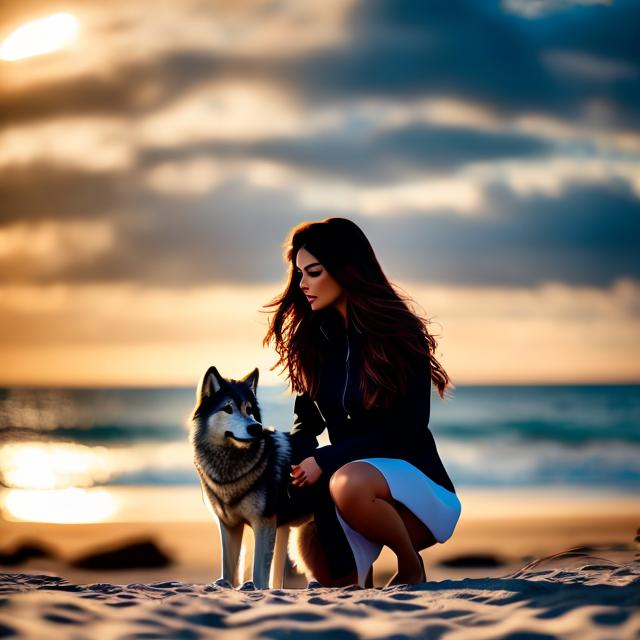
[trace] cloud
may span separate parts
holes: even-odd
[[[247,189],[244,183],[231,181],[222,185],[206,198],[193,200],[162,194],[141,194],[135,191],[134,179],[126,183],[126,176],[112,176],[112,182],[102,181],[104,194],[112,195],[117,192],[119,179],[123,182],[122,191],[129,194],[127,199],[118,201],[118,207],[111,207],[99,198],[85,198],[74,189],[63,192],[64,184],[75,182],[73,172],[66,177],[53,174],[57,181],[51,180],[48,186],[55,186],[58,206],[62,207],[67,217],[52,215],[45,192],[39,193],[25,206],[40,207],[41,219],[36,219],[29,228],[34,236],[40,234],[42,226],[57,218],[60,229],[54,237],[65,238],[68,227],[78,220],[94,220],[109,226],[112,240],[108,253],[97,255],[92,262],[83,261],[81,270],[71,261],[56,266],[44,259],[36,262],[22,239],[19,244],[22,250],[6,248],[0,279],[5,281],[63,282],[121,282],[160,283],[169,287],[211,282],[243,282],[250,280],[264,281],[267,275],[278,278],[283,269],[280,247],[289,228],[301,220],[289,194]],[[7,242],[14,240],[16,235],[10,226],[6,236]],[[310,218],[325,217],[317,210]]]
[[[190,158],[182,162],[171,162],[159,163],[148,171],[145,177],[146,182],[150,189],[163,193],[181,195],[187,197],[196,197],[208,193],[226,177],[220,164],[207,155]]]
[[[48,221],[33,226],[22,222],[0,229],[0,264],[15,278],[22,280],[40,279],[46,273],[52,274],[81,269],[85,264],[95,261],[96,257],[113,249],[113,227],[103,220],[95,221],[74,221],[64,224]]]
[[[618,0],[610,6],[583,6],[556,16],[552,15],[531,24],[538,50],[544,58],[555,60],[558,78],[574,96],[574,102],[581,105],[581,119],[613,129],[636,128],[640,125],[640,113],[637,107],[640,96],[640,43],[638,39],[636,26],[640,17],[640,5],[633,0]]]
[[[572,79],[582,78],[586,81],[592,82],[607,83],[618,80],[635,79],[640,75],[640,69],[626,61],[611,60],[581,52],[561,51],[552,51],[548,50],[542,55],[550,67]]]
[[[168,54],[157,59],[125,63],[114,73],[101,76],[90,70],[80,76],[39,82],[7,93],[4,98],[5,122],[11,123],[39,120],[47,118],[90,115],[97,116],[131,115],[151,113],[205,82],[219,81],[240,76],[249,81],[254,74],[265,75],[267,68],[258,73],[263,64],[219,59],[215,54],[186,51]]]
[[[109,213],[123,206],[128,198],[133,200],[132,187],[127,172],[110,171],[94,172],[43,163],[36,163],[23,166],[15,166],[3,169],[0,184],[0,200],[3,204],[0,214],[0,224],[4,225],[21,220],[89,218]]]
[[[344,213],[369,233],[375,247],[380,247],[390,268],[401,277],[424,278],[431,282],[473,285],[530,286],[549,281],[585,285],[606,286],[619,277],[640,278],[636,256],[639,227],[636,197],[625,183],[613,181],[602,185],[568,186],[562,198],[536,191],[522,198],[503,186],[487,185],[481,210],[472,216],[459,216],[438,208],[427,214],[400,208],[391,216],[365,217],[358,211]],[[285,275],[280,248],[290,228],[305,219],[318,221],[328,214],[320,207],[302,209],[295,189],[250,187],[240,179],[219,184],[206,198],[186,199],[165,194],[134,196],[119,214],[101,215],[101,204],[87,218],[109,225],[109,245],[83,258],[80,270],[72,259],[57,266],[28,252],[28,234],[39,235],[37,225],[30,231],[21,226],[20,247],[5,251],[10,258],[0,271],[5,282],[24,281],[26,277],[35,282],[135,282],[149,285],[175,287],[221,283],[274,282]],[[63,228],[51,237],[61,239],[67,235]],[[68,197],[73,203],[78,195],[69,192]],[[16,237],[8,233],[7,242]]]
[[[561,74],[544,62],[545,52],[562,50],[603,60],[623,68],[635,67],[640,52],[635,30],[640,10],[637,3],[627,1],[608,6],[581,7],[534,22],[512,13],[506,13],[493,3],[479,3],[467,0],[433,2],[380,0],[360,3],[349,17],[353,37],[348,46],[316,51],[291,64],[292,72],[308,103],[368,96],[394,95],[399,100],[431,96],[444,96],[489,105],[506,116],[525,111],[566,119],[589,121],[589,104],[609,102],[610,112],[606,120],[608,127],[637,126],[638,74],[613,75],[604,87],[600,80],[588,82],[583,73],[568,82],[565,66]]]
[[[64,8],[76,15],[81,25],[80,36],[72,48],[55,56],[22,61],[18,64],[3,65],[4,86],[3,109],[7,122],[30,121],[53,116],[135,114],[150,113],[202,85],[241,79],[245,83],[275,81],[281,58],[308,53],[316,48],[343,44],[348,36],[344,29],[344,18],[354,0],[331,0],[318,4],[257,0],[241,3],[229,2],[203,3],[198,0],[188,0],[178,3],[130,2],[115,0],[108,7],[71,0]],[[1,28],[8,33],[23,22],[56,9],[56,3],[39,2],[37,8],[18,3],[4,12]]]
[[[135,147],[130,138],[130,129],[125,120],[116,118],[65,117],[47,120],[29,124],[18,124],[0,131],[0,169],[36,168],[39,163],[50,165],[73,166],[89,171],[104,171],[124,169],[132,166],[135,158]]]
[[[507,113],[525,108],[536,111],[553,109],[568,113],[570,96],[537,58],[535,42],[517,18],[505,14],[490,4],[461,0],[425,3],[418,1],[377,1],[360,3],[349,17],[352,36],[348,46],[315,52],[290,64],[297,83],[305,90],[307,101],[364,96],[394,95],[399,101],[417,96],[446,96],[466,99],[494,106]]]
[[[556,199],[562,198],[573,188],[579,186],[607,188],[612,185],[624,185],[636,199],[640,199],[640,174],[637,163],[624,157],[616,159],[610,156],[600,157],[581,157],[577,154],[565,156],[559,153],[551,157],[540,160],[535,158],[516,161],[478,163],[464,171],[463,179],[485,185],[495,185],[505,187],[522,198],[526,198],[537,192]]]
[[[323,173],[340,175],[347,173],[352,179],[379,183],[398,179],[408,171],[412,173],[423,172],[449,173],[468,163],[481,160],[539,155],[550,152],[550,145],[532,137],[519,134],[486,133],[467,129],[417,125],[388,129],[376,135],[350,135],[348,131],[341,135],[288,139],[275,139],[251,145],[248,151],[251,156],[265,157],[297,166],[303,169],[313,169]]]
[[[359,97],[370,99],[392,96],[398,101],[421,97],[446,97],[484,104],[507,116],[525,111],[567,119],[591,119],[592,104],[608,104],[607,124],[611,127],[637,126],[638,81],[637,66],[640,50],[635,30],[640,10],[635,0],[621,0],[612,5],[564,2],[561,13],[538,11],[540,17],[534,21],[497,3],[451,0],[425,3],[420,0],[372,0],[365,2],[334,0],[321,8],[289,2],[274,6],[262,0],[232,8],[225,2],[210,7],[194,2],[149,7],[149,3],[120,3],[109,10],[76,6],[80,16],[85,21],[86,38],[72,55],[27,66],[6,68],[8,81],[3,106],[9,122],[70,115],[152,114],[203,86],[236,82],[276,87],[295,96],[306,109],[347,103]],[[43,67],[47,75],[24,80]]]
[[[580,6],[601,5],[611,6],[613,0],[503,0],[502,5],[506,10],[528,18],[539,18],[551,13],[573,9]]]
[[[609,6],[569,7],[530,20],[498,4],[456,0],[428,3],[407,1],[333,2],[321,9],[304,9],[294,2],[275,5],[257,1],[246,5],[219,4],[215,10],[199,3],[161,5],[153,20],[138,23],[148,4],[115,11],[86,7],[86,30],[104,57],[83,68],[78,51],[39,63],[60,70],[29,84],[12,66],[3,141],[0,225],[4,282],[136,282],[174,287],[219,282],[262,282],[282,276],[280,245],[290,227],[302,220],[342,214],[370,227],[398,271],[450,283],[529,285],[549,280],[604,285],[619,275],[637,277],[628,241],[637,230],[631,211],[637,206],[640,140],[633,115],[637,110],[635,80],[637,41],[629,25],[638,10],[628,1]],[[73,255],[65,235],[92,225],[104,230],[110,242]],[[45,236],[51,246],[68,250],[64,260],[53,262],[33,249]],[[176,41],[165,38],[166,28],[181,23]],[[26,78],[40,65],[22,66]],[[291,33],[278,49],[269,46]],[[315,33],[307,47],[303,34]]]
[[[482,217],[465,219],[445,217],[426,220],[413,218],[393,221],[394,234],[385,234],[377,223],[375,237],[382,244],[384,238],[385,253],[394,259],[399,275],[406,277],[410,273],[418,273],[428,281],[448,284],[463,283],[467,285],[532,286],[546,282],[562,282],[574,285],[606,286],[620,277],[639,278],[640,272],[636,258],[640,233],[640,222],[637,215],[637,200],[622,183],[605,187],[572,186],[562,199],[539,194],[517,199],[509,190],[497,187],[492,190],[490,204]]]

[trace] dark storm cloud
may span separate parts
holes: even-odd
[[[527,28],[542,49],[561,48],[569,50],[585,52],[611,60],[626,61],[637,67],[640,51],[640,44],[637,37],[640,14],[640,4],[635,0],[616,0],[610,4],[597,4],[574,7],[569,10],[551,14],[526,22]]]
[[[551,145],[534,137],[521,134],[498,133],[494,134],[465,128],[441,127],[421,125],[414,125],[389,131],[377,138],[378,145],[372,152],[380,152],[392,159],[409,159],[420,167],[449,170],[457,168],[470,162],[514,158],[522,158],[542,155],[551,151]]]
[[[581,116],[585,100],[605,97],[615,101],[618,111],[630,122],[637,124],[638,77],[587,82],[581,77],[574,80],[549,68],[543,59],[547,49],[569,49],[599,55],[636,66],[640,55],[640,41],[635,34],[640,18],[640,3],[627,1],[613,6],[574,7],[571,11],[550,15],[538,21],[506,12],[495,2],[478,2],[474,0],[373,0],[359,3],[350,18],[351,38],[344,47],[329,49],[292,63],[291,70],[307,101],[395,95],[398,99],[432,95],[445,95],[486,104],[505,114],[533,111],[568,118]]]
[[[409,168],[413,172],[424,170],[437,173],[451,172],[468,163],[478,161],[537,156],[550,152],[550,145],[532,137],[514,134],[493,134],[458,128],[448,128],[423,125],[413,125],[354,140],[348,137],[348,132],[341,136],[320,136],[306,139],[272,140],[251,146],[255,155],[264,156],[296,166],[320,170],[325,174],[346,175],[377,183],[401,179]]]
[[[416,0],[375,0],[360,3],[350,17],[351,39],[342,49],[331,49],[303,60],[294,66],[298,80],[308,91],[309,99],[332,96],[371,96],[392,94],[399,99],[430,95],[445,95],[492,104],[504,110],[541,109],[565,110],[572,98],[538,59],[535,43],[528,36],[524,19],[502,12],[492,3],[469,0],[438,0],[431,2]]]
[[[597,74],[560,74],[567,89],[583,100],[588,99],[606,98],[616,108],[612,125],[623,128],[640,126],[640,41],[637,28],[640,23],[640,3],[635,0],[617,0],[610,6],[597,5],[576,7],[569,11],[551,14],[530,22],[527,29],[541,51],[563,51],[584,55],[609,64],[627,67],[629,72],[615,78]]]
[[[636,197],[624,183],[613,183],[606,186],[572,186],[561,199],[538,194],[522,199],[502,188],[494,188],[487,209],[481,217],[473,219],[449,216],[402,218],[388,225],[374,219],[367,223],[398,275],[404,278],[418,277],[433,283],[511,286],[531,286],[550,281],[576,285],[607,286],[620,277],[640,278],[640,262],[636,259],[640,248],[640,221]]]
[[[251,143],[217,142],[197,144],[168,149],[164,148],[143,150],[140,155],[140,166],[150,167],[161,162],[186,160],[192,157],[213,157],[219,160],[257,158],[274,160],[302,171],[309,170],[327,175],[349,177],[352,182],[379,184],[392,183],[407,177],[407,171],[440,173],[451,172],[471,162],[533,157],[551,154],[554,146],[537,138],[521,134],[489,133],[465,128],[412,125],[397,128],[380,133],[353,134],[347,130],[338,134],[297,137],[271,138],[265,141]]]
[[[621,276],[640,278],[640,266],[637,259],[640,230],[636,199],[624,184],[612,183],[607,186],[573,186],[562,199],[538,195],[522,199],[503,189],[494,188],[486,209],[473,218],[461,217],[449,211],[429,215],[401,214],[385,218],[366,218],[355,213],[343,214],[363,226],[385,266],[396,277],[429,282],[464,285],[527,286],[549,281],[583,285],[606,286]],[[39,270],[18,257],[12,264],[0,263],[2,281],[58,282],[106,282],[123,281],[174,287],[219,283],[251,284],[281,280],[286,272],[280,249],[289,229],[303,220],[319,220],[328,216],[326,211],[305,209],[302,214],[290,192],[249,188],[243,181],[225,183],[206,198],[195,200],[155,196],[138,199],[139,210],[132,206],[124,213],[107,218],[114,227],[116,242],[109,251],[90,260],[83,257],[81,267],[72,263],[58,268],[43,263]],[[100,220],[99,210],[86,212]]]

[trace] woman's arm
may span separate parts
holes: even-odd
[[[431,370],[429,362],[422,366],[410,382],[408,390],[387,408],[371,410],[365,413],[365,426],[367,433],[350,437],[342,441],[316,449],[312,454],[323,473],[330,475],[343,465],[358,458],[375,457],[392,457],[405,459],[414,457],[420,431],[428,426],[430,416]]]
[[[294,422],[290,432],[290,442],[292,447],[291,464],[297,464],[303,459],[313,454],[318,445],[317,436],[323,432],[326,426],[317,407],[307,392],[297,394],[294,404]]]

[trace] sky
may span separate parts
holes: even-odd
[[[0,385],[195,385],[207,366],[215,365],[224,376],[238,378],[259,367],[261,384],[285,383],[273,350],[261,344],[268,325],[264,306],[282,291],[287,275],[282,245],[293,225],[334,216],[348,217],[364,229],[389,279],[412,298],[438,341],[436,356],[455,384],[640,382],[640,39],[640,3],[634,0],[435,0],[217,1],[185,0],[94,3],[23,0],[3,3],[0,13],[0,42],[27,22],[64,12],[77,20],[77,34],[63,47],[48,53],[1,61],[0,184]]]

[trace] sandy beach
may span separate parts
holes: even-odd
[[[640,562],[637,532],[639,521],[636,497],[526,490],[460,491],[464,512],[452,539],[422,552],[427,572],[426,584],[382,588],[394,570],[393,555],[386,548],[374,565],[374,589],[346,588],[341,589],[307,588],[307,579],[289,568],[284,588],[261,591],[218,588],[210,583],[220,575],[217,525],[206,520],[126,522],[69,525],[2,521],[3,563],[0,567],[0,637],[151,638],[247,637],[252,638],[533,638],[636,638],[640,632]],[[100,552],[127,549],[127,545],[145,543],[158,553],[139,558],[138,568],[135,559],[120,559],[121,569],[109,569]],[[45,555],[18,562],[16,551],[30,546]],[[182,498],[188,496],[197,515],[197,496],[190,487]],[[159,489],[143,491],[151,505]],[[245,535],[247,554],[251,558],[252,535]],[[250,578],[250,561],[245,565],[245,578]]]

